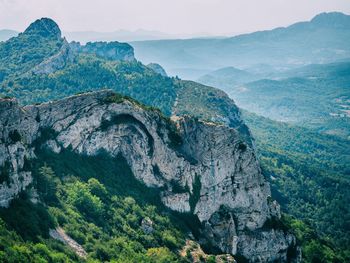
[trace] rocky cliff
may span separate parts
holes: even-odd
[[[240,139],[239,133],[236,129],[212,123],[195,120],[189,117],[178,117],[171,121],[165,118],[157,111],[149,110],[133,101],[122,99],[109,90],[72,97],[59,101],[32,106],[20,107],[14,99],[1,99],[0,104],[0,162],[2,183],[0,187],[0,206],[6,206],[22,190],[29,187],[32,180],[31,173],[26,164],[30,159],[36,158],[35,149],[44,147],[57,153],[67,149],[82,155],[94,156],[104,152],[114,158],[121,154],[126,160],[136,178],[148,186],[160,189],[161,201],[172,210],[197,216],[201,224],[199,228],[199,241],[205,246],[213,250],[238,255],[252,262],[276,262],[298,261],[295,237],[278,226],[280,215],[278,204],[271,200],[269,186],[261,173],[254,151],[250,145]]]
[[[135,60],[133,47],[126,43],[121,43],[116,41],[112,42],[89,42],[85,45],[82,45],[78,42],[73,42],[69,44],[73,51],[80,53],[93,54],[101,58],[109,60],[120,61],[120,60],[125,61],[131,61]]]

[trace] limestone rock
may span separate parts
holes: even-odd
[[[135,60],[133,47],[126,43],[122,43],[116,41],[112,42],[89,42],[85,45],[82,45],[78,42],[74,42],[70,43],[71,48],[76,52],[81,53],[87,53],[94,54],[99,57],[109,60],[120,61],[130,61]]]
[[[32,74],[30,73],[39,74],[49,74],[61,69],[63,69],[67,64],[68,63],[73,61],[74,57],[74,55],[69,45],[65,39],[64,38],[63,44],[61,48],[58,53],[50,57],[42,62],[36,66],[30,71],[26,74]]]
[[[179,212],[193,213],[199,219],[201,231],[199,239],[201,243],[220,253],[227,253],[244,257],[251,262],[286,262],[289,250],[297,251],[295,239],[291,234],[268,224],[279,219],[279,206],[270,200],[270,187],[261,172],[253,147],[241,138],[237,129],[193,119],[185,116],[177,118],[177,125],[170,125],[171,121],[164,118],[156,111],[148,110],[132,101],[126,100],[115,104],[109,99],[114,93],[110,91],[101,91],[71,97],[58,101],[32,106],[21,107],[13,100],[0,100],[0,167],[6,162],[11,164],[11,184],[2,183],[0,187],[0,205],[7,206],[10,200],[30,183],[31,177],[24,164],[26,159],[35,158],[34,151],[35,147],[46,147],[57,153],[67,147],[78,154],[94,156],[103,151],[113,157],[120,155],[124,157],[135,177],[149,187],[159,187],[161,194],[161,199],[166,206]],[[43,142],[42,138],[45,130],[51,130],[51,137]],[[178,137],[179,144],[173,143],[174,137]],[[25,180],[15,179],[21,177]]]

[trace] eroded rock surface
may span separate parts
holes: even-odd
[[[0,185],[0,205],[4,206],[31,182],[31,175],[25,164],[27,159],[35,158],[35,147],[45,147],[59,154],[64,149],[70,149],[76,153],[91,156],[98,155],[102,151],[113,157],[121,155],[125,158],[135,177],[149,187],[161,188],[161,199],[166,206],[179,212],[191,213],[198,217],[201,227],[199,240],[205,246],[219,252],[242,256],[252,262],[286,262],[288,255],[295,255],[290,250],[296,251],[295,238],[290,233],[266,223],[279,220],[279,206],[270,200],[270,187],[262,175],[254,150],[249,144],[241,139],[238,130],[221,125],[196,120],[186,116],[177,118],[176,124],[161,116],[159,112],[148,110],[132,101],[127,100],[117,103],[113,102],[114,93],[110,91],[103,91],[75,96],[58,101],[39,105],[20,107],[15,100],[0,100],[0,168],[10,163],[9,174],[10,180]]]

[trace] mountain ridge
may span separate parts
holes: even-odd
[[[347,44],[350,38],[350,28],[349,26],[350,16],[340,13],[326,13],[314,17],[313,20],[306,22],[299,22],[289,26],[270,30],[260,31],[222,39],[206,39],[172,40],[148,41],[132,42],[131,44],[135,49],[135,53],[144,63],[153,62],[161,63],[170,75],[178,75],[183,78],[196,79],[200,75],[193,73],[186,74],[185,69],[200,70],[208,72],[220,68],[232,66],[239,68],[245,68],[260,64],[266,64],[281,67],[291,68],[301,65],[316,63],[329,63],[350,57],[350,50]]]

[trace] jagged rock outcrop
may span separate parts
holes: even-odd
[[[66,234],[64,230],[62,228],[58,227],[57,229],[50,229],[49,234],[51,237],[63,243],[68,245],[77,255],[83,258],[85,258],[87,257],[87,253],[82,246],[77,243],[76,241]]]
[[[22,111],[17,102],[13,99],[1,99],[0,104],[0,175],[2,181],[0,183],[0,206],[4,207],[8,206],[9,202],[19,193],[27,187],[32,181],[31,172],[23,170],[25,166],[25,160],[35,157],[33,154],[21,140],[20,136],[16,128],[17,126],[21,126],[20,119],[16,118],[21,115]]]
[[[116,41],[112,42],[89,42],[85,45],[82,45],[78,42],[73,41],[70,45],[74,52],[82,53],[93,54],[101,58],[109,60],[120,61],[130,61],[135,60],[133,47],[126,43],[121,43]]]
[[[30,183],[30,173],[25,164],[27,159],[35,158],[35,147],[45,147],[59,154],[64,149],[70,149],[76,153],[91,156],[98,155],[102,151],[113,157],[120,155],[124,157],[136,178],[148,186],[161,189],[161,199],[165,205],[176,211],[191,213],[198,217],[201,224],[199,241],[205,246],[215,251],[243,256],[251,262],[286,262],[291,250],[296,251],[295,237],[280,228],[272,226],[269,222],[279,221],[279,209],[278,204],[270,200],[270,190],[268,184],[262,175],[254,151],[250,145],[240,139],[238,130],[221,125],[195,120],[189,117],[179,117],[175,123],[162,117],[158,111],[148,110],[132,101],[126,100],[114,100],[114,93],[109,90],[82,95],[78,95],[59,101],[32,106],[20,107],[15,100],[0,100],[0,168],[10,162],[10,182],[2,183],[0,189],[0,204],[5,207],[13,197]]]

